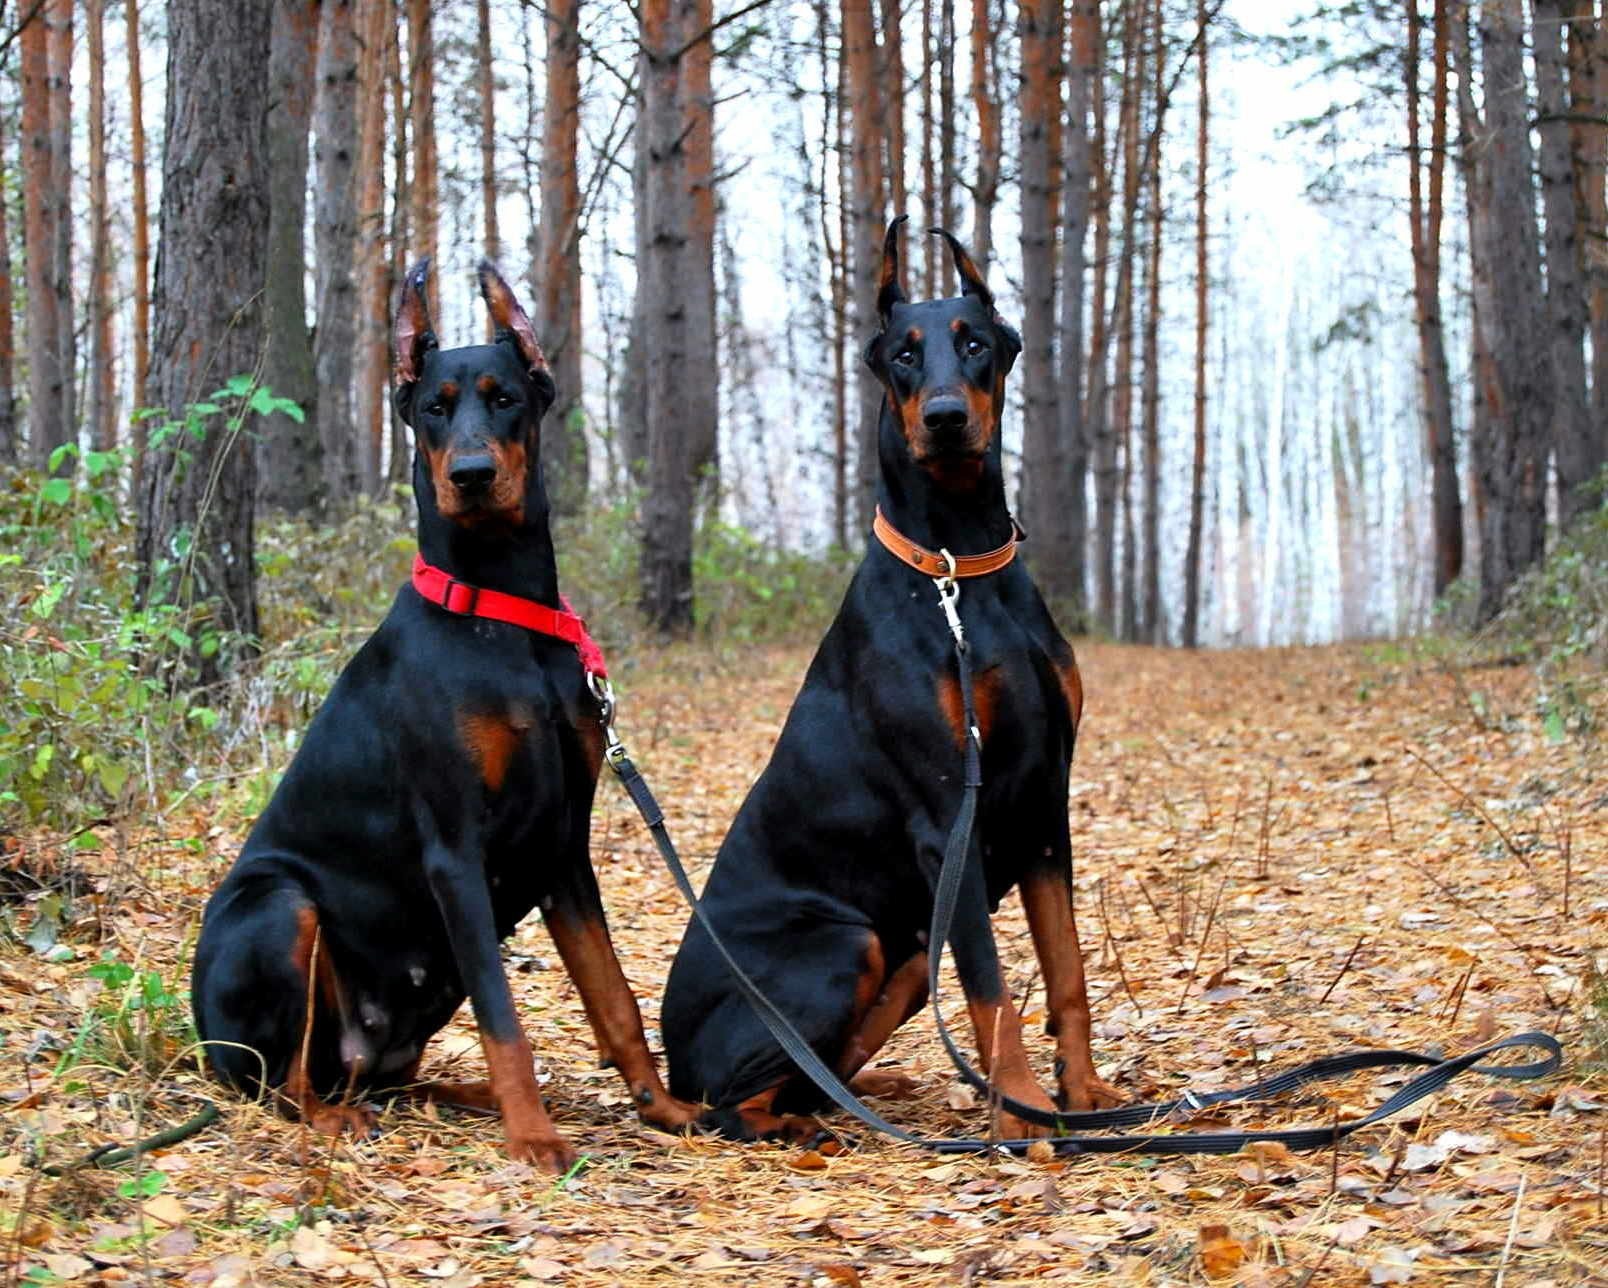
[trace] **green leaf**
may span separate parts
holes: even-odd
[[[153,1197],[162,1190],[168,1179],[167,1174],[154,1169],[139,1176],[128,1178],[119,1185],[117,1191],[120,1196],[129,1199],[147,1199]]]
[[[50,472],[54,472],[70,457],[77,457],[78,449],[75,443],[68,442],[60,445],[51,452],[48,458],[47,467]]]
[[[1557,705],[1549,705],[1544,715],[1543,724],[1545,735],[1549,743],[1556,745],[1563,743],[1566,739],[1567,733],[1564,719]]]
[[[47,504],[58,505],[66,505],[72,498],[72,481],[67,478],[56,477],[48,479],[41,487],[39,493],[41,500]]]

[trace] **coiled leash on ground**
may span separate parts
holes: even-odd
[[[958,612],[959,585],[951,574],[933,578],[954,645],[966,726],[963,790],[936,886],[928,946],[930,1003],[941,1041],[962,1079],[1005,1111],[1057,1133],[1039,1142],[1029,1139],[931,1138],[914,1134],[888,1121],[854,1094],[735,961],[701,903],[670,838],[661,808],[615,732],[613,692],[603,674],[588,667],[587,681],[599,703],[607,740],[605,758],[642,816],[675,883],[726,964],[739,991],[786,1054],[831,1102],[870,1128],[902,1142],[944,1154],[970,1154],[1002,1149],[1017,1154],[1040,1142],[1063,1154],[1092,1153],[1222,1154],[1237,1152],[1250,1142],[1278,1142],[1295,1151],[1323,1148],[1396,1114],[1470,1070],[1494,1077],[1519,1080],[1548,1076],[1562,1066],[1562,1045],[1550,1035],[1531,1030],[1446,1060],[1413,1051],[1359,1050],[1326,1056],[1241,1087],[1203,1093],[1188,1092],[1174,1100],[1087,1112],[1049,1112],[1003,1096],[966,1059],[946,1025],[939,1004],[939,972],[967,862],[979,862],[974,827],[981,784],[980,738],[974,706],[969,650]],[[1172,1114],[1230,1103],[1267,1101],[1309,1085],[1368,1068],[1407,1067],[1424,1069],[1363,1118],[1319,1127],[1213,1132],[1078,1134],[1112,1128],[1153,1125]],[[1543,1059],[1515,1065],[1481,1063],[1497,1052],[1517,1048],[1540,1049]]]

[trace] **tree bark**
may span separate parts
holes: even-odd
[[[954,57],[957,37],[955,17],[955,0],[939,0],[940,12],[938,59],[939,75],[939,100],[938,117],[940,226],[952,232],[956,230],[958,217],[955,202],[959,184],[956,155],[956,94]],[[950,256],[937,251],[939,256],[941,287],[944,298],[953,296],[956,289],[956,271]]]
[[[940,55],[934,47],[933,0],[919,0],[922,6],[921,69],[918,80],[918,92],[920,101],[922,208],[926,226],[941,225],[943,216],[938,204],[936,139],[934,127],[934,66]],[[940,280],[938,267],[940,262],[938,239],[929,239],[923,258],[922,298],[936,298]]]
[[[47,0],[45,11],[49,33],[50,117],[53,187],[47,198],[53,204],[51,264],[51,287],[56,296],[57,351],[62,365],[62,423],[67,441],[75,438],[78,426],[77,365],[77,336],[73,288],[72,129],[73,124],[71,72],[74,54],[74,0]]]
[[[390,282],[398,284],[417,255],[411,218],[413,210],[413,175],[409,167],[413,136],[404,89],[408,82],[402,65],[402,31],[405,26],[403,9],[412,0],[381,0],[388,13],[385,61],[393,127],[391,164],[394,186],[390,233]],[[386,476],[391,485],[404,484],[411,476],[411,447],[408,429],[386,397],[391,446]],[[390,299],[385,303],[389,314]]]
[[[386,250],[385,190],[386,94],[386,44],[395,35],[388,2],[368,0],[362,5],[358,68],[358,138],[357,259],[358,327],[354,416],[364,490],[376,496],[380,488],[389,389],[388,328],[391,286]]]
[[[1043,593],[1059,601],[1076,593],[1069,566],[1072,541],[1067,505],[1067,458],[1061,428],[1055,363],[1056,283],[1055,242],[1056,203],[1053,122],[1059,118],[1061,77],[1059,0],[1022,0],[1019,11],[1021,66],[1019,159],[1021,179],[1021,251],[1024,293],[1022,372],[1024,415],[1021,504],[1025,526],[1034,536],[1030,560]]]
[[[639,147],[644,161],[644,208],[639,214],[638,291],[647,437],[647,477],[642,509],[641,604],[652,625],[662,635],[686,635],[693,625],[692,542],[694,503],[700,457],[714,441],[718,366],[713,334],[712,119],[707,32],[711,22],[710,0],[644,0],[641,6]]]
[[[1062,600],[1074,616],[1063,621],[1070,629],[1086,630],[1088,440],[1084,405],[1085,363],[1086,250],[1091,198],[1091,142],[1089,132],[1089,97],[1097,66],[1100,22],[1099,0],[1074,0],[1071,13],[1066,115],[1063,145],[1062,241],[1060,312],[1059,434],[1064,461],[1065,494],[1062,499],[1066,545]]]
[[[262,379],[272,392],[297,403],[306,415],[300,424],[282,413],[262,418],[260,438],[255,446],[259,502],[263,507],[290,513],[314,513],[322,508],[326,495],[324,449],[318,430],[318,385],[307,321],[305,228],[309,185],[309,130],[312,117],[320,14],[319,0],[274,0],[268,72],[267,157],[269,168],[268,256],[277,269],[264,282],[264,323],[267,331]]]
[[[1566,528],[1580,515],[1594,510],[1598,501],[1585,490],[1603,464],[1603,432],[1593,423],[1589,406],[1584,345],[1587,323],[1587,301],[1576,218],[1576,183],[1568,95],[1565,82],[1564,10],[1560,0],[1532,0],[1532,29],[1539,115],[1541,199],[1545,216],[1546,308],[1550,328],[1554,417],[1553,425],[1560,527]]]
[[[1139,612],[1135,622],[1135,637],[1152,644],[1161,643],[1160,546],[1160,361],[1159,338],[1163,221],[1160,152],[1168,101],[1162,7],[1158,0],[1152,12],[1153,23],[1152,86],[1154,121],[1146,154],[1150,159],[1147,169],[1149,239],[1146,270],[1147,292],[1142,339],[1141,435],[1143,447],[1143,559],[1140,571]]]
[[[869,0],[842,0],[842,40],[848,91],[846,108],[851,136],[853,222],[849,262],[851,272],[856,349],[870,339],[877,326],[876,300],[878,268],[885,225],[885,180],[882,161],[882,103],[877,75],[878,55]],[[877,431],[883,387],[864,363],[855,363],[857,396],[856,433],[857,458],[856,525],[861,531],[870,526],[878,474]]]
[[[111,268],[107,182],[104,27],[104,0],[85,0],[85,16],[89,73],[89,156],[91,259],[89,305],[90,350],[87,375],[89,441],[102,450],[112,450],[117,443],[117,420],[115,402],[115,361],[112,340],[112,312],[115,302]]]
[[[414,243],[413,257],[428,256],[435,259],[438,251],[438,161],[434,114],[434,65],[435,59],[431,0],[407,0],[409,113],[413,166],[411,190],[412,206],[410,222]]]
[[[827,0],[816,0],[818,53],[823,87],[830,84],[834,87],[823,94],[821,174],[818,183],[822,241],[827,255],[830,286],[832,334],[832,438],[833,540],[840,549],[850,549],[848,465],[848,377],[846,356],[849,346],[847,259],[851,239],[846,161],[849,153],[846,140],[845,105],[846,60],[839,56],[834,67],[829,48],[830,10]],[[839,197],[834,221],[827,202],[829,158],[836,161]]]
[[[580,258],[581,195],[577,154],[580,111],[580,0],[551,0],[546,10],[547,64],[541,167],[541,215],[538,239],[539,282],[535,283],[540,337],[547,354],[557,389],[557,399],[544,424],[541,453],[548,492],[557,513],[578,514],[585,505],[589,479],[582,383],[582,292]]]
[[[353,0],[322,0],[318,47],[314,137],[317,174],[314,211],[316,328],[312,350],[318,390],[318,432],[322,445],[326,498],[331,505],[345,505],[362,490],[364,441],[354,421],[352,394],[358,303],[353,269],[357,235],[357,44]]]
[[[495,137],[495,85],[489,0],[477,0],[477,76],[479,89],[480,127],[481,191],[483,219],[484,255],[495,263],[499,261],[501,253],[497,208],[497,171]],[[488,337],[494,328],[488,316]]]
[[[50,30],[42,12],[24,26],[20,34],[22,153],[28,374],[28,438],[33,465],[43,469],[55,449],[70,438],[70,371],[60,347],[59,302],[54,286],[57,205],[52,197],[58,183],[51,128]]]
[[[1608,456],[1608,190],[1604,190],[1608,169],[1608,34],[1604,29],[1608,14],[1596,14],[1596,0],[1568,0],[1569,24],[1569,75],[1572,143],[1575,160],[1577,225],[1582,234],[1580,248],[1587,289],[1587,301],[1592,349],[1591,394],[1592,418],[1597,428],[1599,456]]]
[[[1106,122],[1106,36],[1099,6],[1092,13],[1094,52],[1091,98],[1092,134],[1091,138],[1093,257],[1090,327],[1084,409],[1085,435],[1093,477],[1096,504],[1093,547],[1094,619],[1103,625],[1110,622],[1104,594],[1115,537],[1105,534],[1115,494],[1115,448],[1111,432],[1109,359],[1111,309],[1108,303],[1113,178],[1122,136],[1119,117],[1119,133],[1108,149]]]
[[[1415,316],[1419,342],[1419,369],[1426,450],[1431,466],[1435,558],[1434,589],[1439,597],[1461,573],[1463,553],[1462,510],[1457,471],[1450,380],[1440,305],[1440,244],[1447,107],[1447,0],[1435,0],[1433,57],[1435,72],[1433,95],[1428,207],[1426,211],[1423,189],[1426,166],[1420,143],[1421,136],[1418,80],[1422,25],[1417,0],[1406,0],[1408,47],[1405,63],[1408,139],[1409,211],[1414,279]]]
[[[891,212],[895,215],[907,213],[905,106],[905,72],[902,53],[901,0],[880,0],[881,87],[883,91],[886,120],[886,169]]]
[[[150,385],[157,404],[175,418],[234,375],[254,371],[261,354],[267,252],[269,167],[264,123],[271,9],[227,0],[171,0],[168,9],[168,79],[159,254],[153,298],[154,330]],[[245,436],[253,427],[249,416],[236,428],[211,415],[200,440],[181,435],[150,455],[139,500],[136,545],[140,601],[210,606],[210,626],[240,633],[252,648],[258,631],[253,545],[254,459]],[[225,658],[220,653],[194,659],[202,681],[215,679]]]
[[[997,89],[997,37],[992,24],[988,0],[972,0],[971,57],[971,99],[976,122],[977,148],[977,173],[973,188],[974,222],[970,248],[972,258],[980,270],[986,274],[992,255],[994,206],[997,198],[1002,156],[1002,124]]]
[[[15,465],[22,456],[16,416],[14,383],[15,349],[11,263],[11,239],[8,223],[8,202],[0,199],[0,463]],[[0,155],[4,155],[4,136],[0,133]]]
[[[133,263],[133,369],[132,373],[133,407],[137,412],[147,407],[147,373],[149,361],[149,285],[150,271],[149,230],[142,77],[138,0],[126,0],[126,40],[129,64],[128,73],[132,183]],[[140,495],[148,428],[143,418],[134,419],[132,429],[132,490],[135,497]]]
[[[1191,474],[1190,515],[1185,560],[1185,592],[1181,635],[1183,647],[1194,648],[1199,646],[1200,584],[1205,491],[1207,408],[1206,366],[1208,327],[1208,287],[1209,269],[1208,240],[1209,86],[1209,38],[1206,0],[1197,0],[1198,61],[1197,66],[1198,104],[1196,141],[1195,332],[1193,422],[1193,450]]]
[[[1456,40],[1463,145],[1473,164],[1470,238],[1477,328],[1488,359],[1481,392],[1486,404],[1482,430],[1473,441],[1475,463],[1485,504],[1480,541],[1481,585],[1477,615],[1482,622],[1495,616],[1514,581],[1544,554],[1547,439],[1553,411],[1552,367],[1546,331],[1529,133],[1529,103],[1522,48],[1523,22],[1519,0],[1486,0],[1479,17],[1486,107],[1483,122],[1472,100],[1472,56],[1465,26]]]

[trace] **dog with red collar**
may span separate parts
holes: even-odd
[[[231,1086],[270,1090],[284,1108],[324,1132],[373,1130],[370,1096],[404,1094],[500,1113],[509,1156],[561,1173],[576,1157],[547,1115],[498,947],[537,906],[584,1007],[604,1063],[618,1068],[644,1121],[673,1132],[694,1121],[697,1110],[667,1094],[648,1049],[637,1005],[614,953],[589,855],[589,820],[606,738],[596,688],[603,657],[560,596],[539,457],[539,421],[555,397],[553,382],[527,316],[496,269],[482,263],[479,282],[497,332],[493,344],[440,349],[427,314],[424,260],[404,280],[395,323],[395,406],[414,433],[420,557],[385,620],[342,672],[233,867],[208,903],[195,956],[192,991],[196,1022],[212,1072]],[[487,1083],[419,1083],[420,1055],[468,996],[491,1077]]]

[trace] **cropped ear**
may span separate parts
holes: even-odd
[[[499,343],[507,338],[515,345],[531,376],[539,384],[551,384],[551,376],[547,360],[536,338],[532,324],[503,277],[489,260],[481,260],[478,271],[481,292],[491,316]]]
[[[431,261],[427,256],[414,265],[403,277],[396,309],[393,334],[394,356],[393,379],[399,395],[418,380],[425,357],[438,343],[430,321],[425,291],[425,285]]]
[[[996,313],[993,317],[994,326],[1003,346],[998,361],[998,367],[1001,376],[1009,373],[1022,349],[1022,342],[1019,332]]]
[[[877,300],[877,309],[883,328],[887,327],[893,306],[907,299],[900,283],[899,230],[909,217],[901,214],[890,222],[885,234]]]
[[[964,246],[947,230],[940,228],[929,228],[929,234],[942,237],[948,245],[962,283],[962,296],[974,296],[981,302],[990,315],[994,316],[994,297],[985,280]]]

